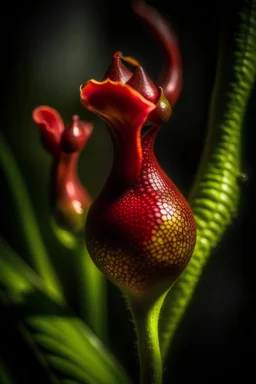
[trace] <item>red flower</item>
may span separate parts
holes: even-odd
[[[169,119],[171,111],[170,104],[164,96],[161,88],[157,89],[145,72],[139,65],[133,74],[121,61],[121,53],[114,53],[112,63],[105,75],[102,82],[98,82],[94,80],[90,80],[86,85],[81,87],[81,102],[87,108],[95,112],[104,119],[107,125],[113,138],[114,150],[114,155],[116,159],[113,171],[118,179],[128,183],[133,183],[139,175],[142,161],[142,153],[140,137],[141,129],[144,124],[150,125],[151,124],[158,126]]]
[[[125,290],[136,295],[146,295],[150,292],[159,293],[171,286],[190,260],[196,240],[196,229],[193,214],[184,197],[160,167],[154,155],[154,140],[161,122],[168,120],[170,113],[170,106],[161,89],[157,89],[141,67],[137,67],[134,74],[121,62],[121,54],[115,54],[111,65],[101,82],[91,80],[81,88],[81,101],[84,106],[99,115],[105,122],[113,141],[114,157],[111,172],[102,191],[89,210],[86,227],[86,240],[89,253],[96,264],[108,277]],[[141,130],[144,124],[151,126],[141,139]]]
[[[41,139],[44,146],[53,157],[53,161],[50,186],[50,200],[54,216],[58,224],[63,228],[69,231],[78,232],[84,228],[86,215],[91,202],[89,195],[81,183],[77,175],[77,165],[79,156],[92,132],[92,125],[80,120],[78,116],[73,116],[71,122],[65,127],[62,119],[56,110],[46,105],[35,108],[32,115],[33,119],[40,129]]]

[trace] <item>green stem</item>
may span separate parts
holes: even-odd
[[[132,313],[137,335],[138,348],[140,363],[140,378],[141,376],[140,384],[162,384],[162,362],[159,341],[158,327],[159,323],[159,316],[161,308],[167,292],[166,292],[154,301],[144,301],[128,296],[128,302]]]
[[[241,186],[239,179],[242,173],[242,146],[245,117],[248,101],[255,81],[256,71],[256,0],[244,1],[244,12],[238,12],[239,20],[235,31],[226,31],[221,42],[216,79],[210,111],[208,135],[197,176],[190,197],[190,203],[194,213],[197,226],[197,242],[192,258],[190,262],[167,296],[161,319],[161,350],[163,358],[165,358],[170,344],[181,319],[192,297],[204,267],[213,250],[223,237],[227,229],[232,223],[237,214],[240,200]]]
[[[29,199],[25,184],[17,167],[16,162],[8,145],[4,137],[0,134],[0,165],[4,173],[10,192],[12,195],[12,200],[18,213],[17,217],[19,218],[24,238],[26,242],[28,251],[30,255],[32,264],[37,273],[40,275],[44,282],[45,287],[49,293],[59,300],[64,300],[60,284],[50,261],[39,230],[34,212]]]
[[[79,295],[80,310],[81,316],[91,328],[93,331],[99,338],[102,342],[106,342],[107,318],[107,308],[106,285],[106,280],[103,274],[98,269],[92,261],[84,243],[79,243],[77,249],[78,265]]]
[[[107,311],[106,278],[93,263],[88,253],[83,237],[79,234],[76,235],[59,227],[58,223],[52,218],[51,222],[53,230],[56,236],[65,248],[70,249],[72,260],[76,258],[75,269],[75,273],[77,284],[76,290],[78,295],[79,307],[79,312],[81,317],[91,328],[98,337],[104,342],[106,342],[107,335]]]

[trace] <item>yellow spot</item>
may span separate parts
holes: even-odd
[[[159,244],[164,244],[164,241],[162,237],[158,237],[157,239]]]

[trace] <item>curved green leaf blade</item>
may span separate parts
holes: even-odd
[[[11,306],[15,311],[15,318],[24,325],[25,332],[39,352],[41,358],[50,370],[53,375],[60,383],[95,384],[132,384],[124,370],[118,362],[85,324],[68,309],[55,301],[44,292],[43,285],[38,277],[3,241],[0,245],[0,288]]]
[[[3,361],[0,360],[0,384],[15,384],[12,377],[11,376],[10,372],[9,367],[6,366]]]
[[[217,71],[217,77],[211,105],[208,136],[198,173],[191,195],[190,203],[194,213],[197,226],[197,241],[193,256],[188,266],[168,294],[162,311],[160,327],[160,337],[162,356],[165,357],[178,325],[195,290],[204,266],[213,250],[220,241],[237,214],[240,199],[241,185],[238,181],[242,174],[241,163],[242,138],[247,104],[255,81],[256,71],[256,0],[241,1],[243,8],[242,12],[238,12],[237,22],[232,36],[234,45],[228,44],[225,40],[220,46],[220,54]]]
[[[60,300],[64,300],[61,285],[50,260],[41,235],[33,208],[30,201],[28,192],[21,173],[19,169],[13,154],[3,134],[0,131],[0,168],[3,172],[4,180],[10,193],[14,205],[15,213],[20,225],[17,230],[22,231],[24,240],[27,246],[27,250],[31,260],[31,264],[43,280],[45,286],[49,293]]]

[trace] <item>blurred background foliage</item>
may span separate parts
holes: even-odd
[[[36,2],[5,3],[5,10],[2,14],[1,32],[3,73],[1,128],[12,149],[26,183],[45,243],[62,280],[71,306],[77,311],[73,263],[69,253],[58,243],[49,224],[48,188],[50,157],[40,145],[38,130],[31,118],[32,109],[43,104],[57,109],[67,124],[74,113],[94,124],[94,131],[80,159],[79,176],[93,198],[97,195],[104,183],[110,167],[112,155],[110,139],[102,121],[81,106],[79,100],[79,86],[91,78],[100,80],[110,62],[113,53],[120,50],[126,55],[134,56],[155,81],[164,63],[164,56],[148,31],[132,13],[129,1],[107,0],[75,0],[71,2],[40,0]],[[240,213],[233,225],[207,265],[190,306],[177,332],[166,369],[167,382],[205,382],[229,375],[230,380],[238,374],[252,375],[254,368],[250,363],[249,345],[255,342],[255,330],[253,310],[255,299],[253,262],[255,250],[253,235],[255,192],[253,184],[255,153],[256,93],[254,89],[249,105],[247,121],[244,133],[244,170],[249,179],[244,185]],[[172,25],[177,34],[183,59],[184,77],[183,91],[170,120],[161,130],[156,143],[156,156],[167,173],[186,195],[193,180],[200,158],[206,132],[208,109],[215,75],[219,34],[222,23],[228,25],[232,2],[218,0],[213,2],[191,2],[183,0],[147,1],[160,11]],[[109,283],[109,346],[134,378],[138,376],[138,368],[133,329],[129,313],[118,290]],[[47,383],[35,359],[30,362],[31,350],[25,349],[19,334],[13,331],[7,315],[2,309],[0,335],[0,354],[12,373],[19,378],[17,383]],[[5,238],[26,261],[26,249],[10,194],[1,181],[1,210],[2,232]]]

